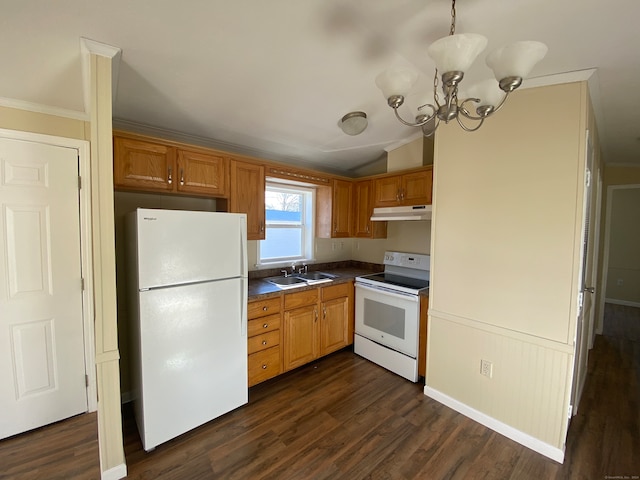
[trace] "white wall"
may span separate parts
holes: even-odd
[[[563,457],[571,383],[576,322],[586,128],[587,95],[585,82],[518,91],[495,117],[487,120],[479,132],[465,133],[455,125],[441,126],[436,135],[434,183],[434,209],[426,393],[557,460]],[[481,359],[493,362],[493,378],[480,375]]]

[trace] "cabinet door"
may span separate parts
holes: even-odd
[[[386,238],[387,232],[387,222],[371,222],[370,218],[373,212],[373,206],[374,202],[373,195],[374,183],[370,180],[356,182],[353,187],[353,211],[354,215],[353,224],[353,233],[355,237],[364,238]]]
[[[247,213],[247,236],[248,240],[261,240],[265,239],[265,179],[264,166],[233,160],[231,162],[231,173],[230,178],[231,182],[230,195],[230,206],[229,211],[235,213]]]
[[[432,204],[432,170],[428,170],[409,174],[402,175],[401,199],[403,205],[409,205]]]
[[[325,355],[340,349],[346,347],[348,343],[348,327],[350,303],[347,297],[343,297],[323,302],[321,311],[320,348],[320,355]]]
[[[332,208],[333,228],[332,237],[339,238],[350,237],[351,231],[352,186],[351,181],[338,180],[334,180],[333,189],[333,201]]]
[[[312,361],[318,357],[318,309],[316,305],[299,308],[294,310],[285,311],[284,316],[284,330],[283,334],[284,344],[284,371],[290,370]]]
[[[173,191],[175,182],[175,148],[151,142],[118,137],[114,137],[114,186],[129,189],[152,191]]]
[[[221,197],[227,196],[228,192],[227,185],[228,160],[223,156],[207,154],[187,150],[179,149],[177,153],[177,191]]]
[[[401,176],[393,176],[391,177],[385,177],[374,180],[374,192],[375,196],[374,205],[376,207],[388,207],[400,205],[400,200]]]

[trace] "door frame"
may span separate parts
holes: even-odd
[[[606,193],[607,194],[605,220],[603,258],[602,271],[599,287],[601,293],[598,308],[598,313],[596,329],[596,334],[602,335],[603,331],[603,324],[606,299],[606,287],[608,278],[609,258],[610,254],[611,218],[613,211],[613,195],[615,190],[632,189],[636,189],[640,188],[640,184],[619,184],[617,185],[608,185]]]
[[[93,278],[94,274],[93,269],[91,244],[92,235],[90,163],[90,145],[88,141],[76,139],[0,128],[0,138],[32,142],[73,149],[77,150],[79,174],[81,178],[81,187],[79,191],[80,250],[82,272],[84,283],[84,289],[82,295],[82,305],[85,371],[87,378],[87,384],[86,391],[88,412],[93,412],[97,410],[97,378],[95,364],[95,336],[93,316],[94,309]]]

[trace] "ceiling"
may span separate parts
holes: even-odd
[[[187,0],[180,2],[169,0],[59,0],[51,3],[40,0],[1,0],[0,104],[30,109],[45,107],[84,119],[80,41],[82,37],[120,48],[123,52],[119,61],[113,116],[118,127],[177,138],[350,176],[360,167],[383,157],[386,149],[416,135],[416,129],[399,124],[374,83],[376,75],[390,66],[408,65],[421,73],[418,86],[406,101],[414,104],[432,88],[434,67],[425,50],[431,42],[449,33],[450,0]],[[549,54],[533,69],[532,77],[596,68],[594,93],[605,162],[640,166],[640,61],[636,49],[640,44],[640,3],[636,0],[457,0],[457,32],[481,33],[490,39],[486,52],[516,40],[540,40],[549,46]],[[359,136],[348,136],[338,128],[340,117],[356,109],[368,113],[369,127]],[[482,56],[467,74],[462,84],[470,84],[492,76]]]

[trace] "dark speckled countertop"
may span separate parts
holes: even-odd
[[[274,285],[260,278],[249,278],[248,293],[249,301],[276,297],[284,293],[291,293],[329,285],[351,281],[357,276],[379,272],[383,270],[383,266],[365,264],[361,265],[346,266],[340,265],[339,268],[332,268],[328,264],[326,268],[318,269],[317,271],[329,273],[337,276],[330,282],[326,282],[289,289],[281,289]],[[317,270],[311,268],[310,271]]]

